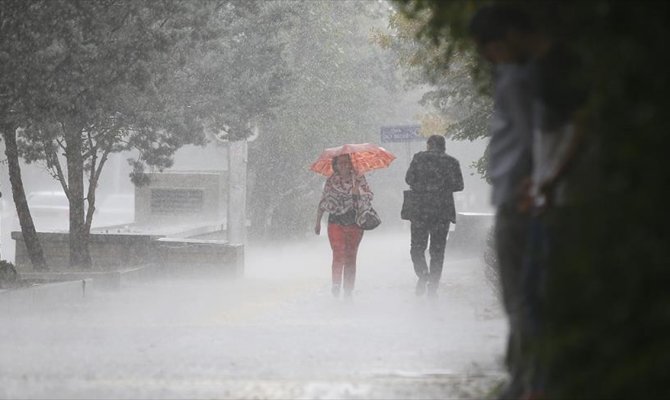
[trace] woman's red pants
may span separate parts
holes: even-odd
[[[356,272],[356,260],[358,247],[363,235],[363,230],[357,225],[343,225],[328,223],[328,236],[333,253],[332,270],[332,281],[333,285],[342,286],[345,292],[353,290],[355,282]]]

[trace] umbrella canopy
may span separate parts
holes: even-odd
[[[354,168],[358,174],[362,174],[371,170],[388,167],[396,157],[391,153],[385,149],[376,145],[368,143],[361,144],[348,144],[324,150],[316,161],[309,167],[313,171],[326,176],[330,176],[333,172],[332,165],[332,159],[338,156],[346,154],[350,155],[351,160]]]

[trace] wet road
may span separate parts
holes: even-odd
[[[332,298],[329,281],[330,251],[326,237],[315,237],[298,244],[247,248],[246,278],[228,282],[215,277],[170,279],[164,278],[128,284],[116,291],[91,291],[81,300],[57,304],[41,304],[0,312],[0,398],[317,398],[321,399],[416,398],[481,398],[501,376],[499,361],[504,344],[505,324],[495,296],[485,276],[485,268],[481,259],[449,256],[444,268],[443,283],[436,301],[416,297],[413,292],[415,280],[408,254],[408,233],[368,232],[361,243],[356,291],[352,302]]]

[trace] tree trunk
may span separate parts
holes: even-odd
[[[16,139],[16,128],[11,124],[3,124],[2,134],[5,141],[5,153],[7,158],[9,175],[14,203],[15,203],[23,237],[33,269],[43,271],[48,269],[42,248],[38,238],[37,234],[28,205],[21,176]]]
[[[79,129],[74,129],[66,135],[66,148],[68,191],[69,211],[69,236],[70,258],[70,266],[74,268],[90,269],[92,265],[89,249],[89,233],[86,228],[84,206],[84,162],[82,154],[82,144]]]

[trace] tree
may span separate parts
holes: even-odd
[[[670,394],[664,374],[670,364],[670,317],[668,313],[670,277],[667,273],[670,257],[667,249],[669,216],[666,191],[667,169],[660,167],[670,144],[668,120],[664,115],[668,107],[666,84],[669,80],[667,69],[670,7],[662,2],[631,3],[601,0],[590,2],[574,3],[550,1],[534,2],[509,2],[525,10],[540,27],[553,37],[561,39],[585,61],[579,79],[590,83],[591,93],[585,110],[588,135],[581,161],[583,168],[578,180],[580,199],[578,206],[582,223],[579,251],[566,254],[556,277],[557,288],[549,298],[547,307],[557,328],[543,345],[547,348],[555,384],[549,396],[557,398],[664,398]],[[472,45],[468,40],[466,28],[470,17],[484,1],[441,2],[436,0],[394,0],[399,9],[410,17],[426,12],[431,14],[420,29],[421,34],[436,41],[448,39],[452,49],[466,49]],[[444,62],[435,68],[446,68],[451,59],[444,57]]]
[[[26,120],[26,101],[21,94],[26,94],[34,69],[30,57],[31,51],[44,44],[39,35],[31,34],[40,29],[39,24],[30,18],[31,10],[30,4],[22,1],[14,1],[6,0],[1,3],[0,12],[0,64],[2,68],[0,75],[0,130],[4,141],[13,198],[15,204],[24,241],[26,245],[31,263],[36,270],[47,270],[47,265],[27,203],[22,181],[19,163],[19,154],[16,142],[16,131]]]
[[[210,23],[218,36],[219,40],[209,40],[201,47],[188,67],[188,72],[194,84],[187,90],[194,100],[194,106],[206,121],[207,127],[213,130],[224,130],[228,133],[226,139],[235,140],[244,139],[252,134],[250,122],[269,116],[279,104],[285,80],[290,76],[286,63],[282,56],[286,40],[282,32],[290,28],[289,17],[291,10],[284,2],[236,1],[227,3]]]
[[[250,199],[252,223],[260,236],[283,237],[304,234],[311,225],[319,183],[323,180],[307,169],[324,148],[339,145],[346,142],[361,142],[375,140],[381,122],[394,112],[393,95],[399,84],[388,57],[370,41],[370,29],[386,17],[386,10],[376,2],[285,2],[291,11],[286,22],[290,28],[286,32],[283,56],[290,72],[281,101],[272,114],[263,119],[260,137],[250,147],[250,168],[256,181]]]
[[[172,147],[194,140],[188,137],[195,127],[184,105],[180,107],[174,103],[156,101],[158,96],[167,94],[157,89],[169,68],[177,66],[171,56],[180,39],[198,18],[196,11],[178,2],[163,3],[116,1],[93,2],[92,1],[28,1],[31,9],[30,19],[40,25],[28,33],[40,38],[44,46],[29,49],[32,66],[29,89],[24,101],[29,123],[22,138],[28,146],[23,146],[23,156],[28,161],[43,159],[62,185],[70,206],[70,262],[72,266],[89,267],[91,263],[88,247],[88,237],[95,205],[95,191],[100,173],[110,152],[122,150],[121,141],[152,143],[149,153],[156,155],[147,162],[163,162]],[[156,116],[161,113],[168,118],[163,125],[156,125]],[[89,172],[88,189],[84,181],[85,169]],[[66,159],[62,166],[58,154],[62,151]],[[86,210],[84,200],[89,202]]]
[[[35,73],[29,124],[21,138],[22,155],[28,162],[43,161],[64,189],[70,204],[70,265],[88,268],[91,264],[88,248],[88,238],[95,208],[95,193],[99,177],[110,153],[136,149],[139,157],[130,161],[135,168],[132,178],[137,185],[145,182],[143,172],[146,167],[162,169],[171,165],[174,152],[184,144],[205,144],[204,128],[219,130],[223,125],[232,126],[232,139],[249,135],[244,123],[269,108],[280,89],[281,63],[272,63],[278,50],[271,37],[279,28],[271,22],[261,35],[251,29],[259,20],[255,17],[262,10],[268,23],[277,8],[260,2],[218,1],[115,1],[95,2],[62,0],[58,1],[34,1],[35,18],[45,17],[43,30],[49,39],[47,46],[31,54],[41,68]]]
[[[473,72],[480,74],[476,60],[472,53],[458,49],[446,39],[432,40],[422,36],[417,37],[429,19],[430,12],[418,12],[411,18],[400,12],[395,12],[390,15],[388,28],[375,30],[374,40],[379,46],[393,54],[398,68],[402,71],[406,84],[412,86],[422,86],[428,84],[429,88],[422,97],[421,104],[432,111],[422,117],[422,131],[424,135],[437,134],[446,134],[449,139],[474,141],[488,136],[488,120],[492,110],[490,97],[486,95],[484,83],[488,81],[485,76],[479,80],[472,80]],[[481,175],[485,176],[484,157],[475,164]],[[450,62],[446,66],[442,63],[445,56],[449,56]]]

